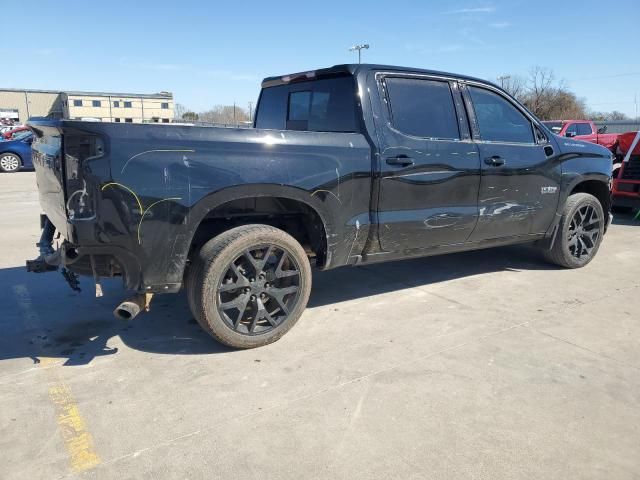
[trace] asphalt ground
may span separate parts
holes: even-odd
[[[276,344],[250,351],[233,351],[213,341],[195,324],[183,294],[155,297],[151,311],[128,323],[113,319],[111,311],[126,295],[118,281],[105,282],[105,296],[96,300],[90,279],[82,278],[82,294],[73,293],[58,273],[26,274],[23,261],[36,255],[39,207],[33,172],[0,175],[0,220],[3,246],[0,261],[0,473],[2,479],[112,478],[267,479],[347,478],[640,479],[640,223],[627,216],[617,215],[596,259],[584,269],[568,271],[544,263],[537,252],[525,247],[512,247],[315,273],[310,306],[296,326]]]

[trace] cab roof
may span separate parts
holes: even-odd
[[[452,77],[464,80],[475,81],[497,86],[491,82],[473,77],[445,72],[419,68],[407,67],[379,64],[340,64],[331,67],[277,76],[267,77],[263,80],[261,86],[264,88],[291,83],[332,77],[345,76],[349,75],[354,76],[362,71],[388,71],[408,73],[416,73],[443,76]]]

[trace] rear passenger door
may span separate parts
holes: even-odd
[[[488,86],[468,84],[463,90],[470,117],[473,135],[479,149],[482,169],[479,197],[479,217],[477,226],[471,237],[471,242],[544,233],[552,223],[558,204],[561,169],[552,145],[528,115],[498,90]]]
[[[471,140],[461,96],[456,82],[450,79],[420,75],[380,74],[376,77],[381,100],[380,115],[375,116],[379,145],[379,161],[380,169],[378,210],[379,238],[382,249],[395,252],[417,250],[438,246],[465,242],[475,227],[478,214],[477,200],[480,170],[478,150]]]

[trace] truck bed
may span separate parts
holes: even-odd
[[[70,243],[84,246],[81,255],[110,253],[123,265],[129,288],[140,289],[142,284],[167,291],[179,288],[189,246],[197,227],[211,209],[249,193],[253,196],[270,195],[277,190],[282,197],[308,205],[327,219],[327,241],[330,245],[327,267],[335,260],[344,263],[354,246],[351,240],[362,222],[368,224],[371,186],[372,159],[370,146],[362,134],[270,130],[235,128],[106,123],[59,120],[34,120],[29,123],[37,136],[33,144],[34,160],[42,207],[57,229]]]

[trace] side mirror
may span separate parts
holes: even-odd
[[[606,133],[608,127],[607,125],[603,125],[605,126],[600,127],[597,131],[598,134],[602,134]]]
[[[566,132],[565,135],[567,138],[571,138],[576,136],[576,133],[574,132]]]

